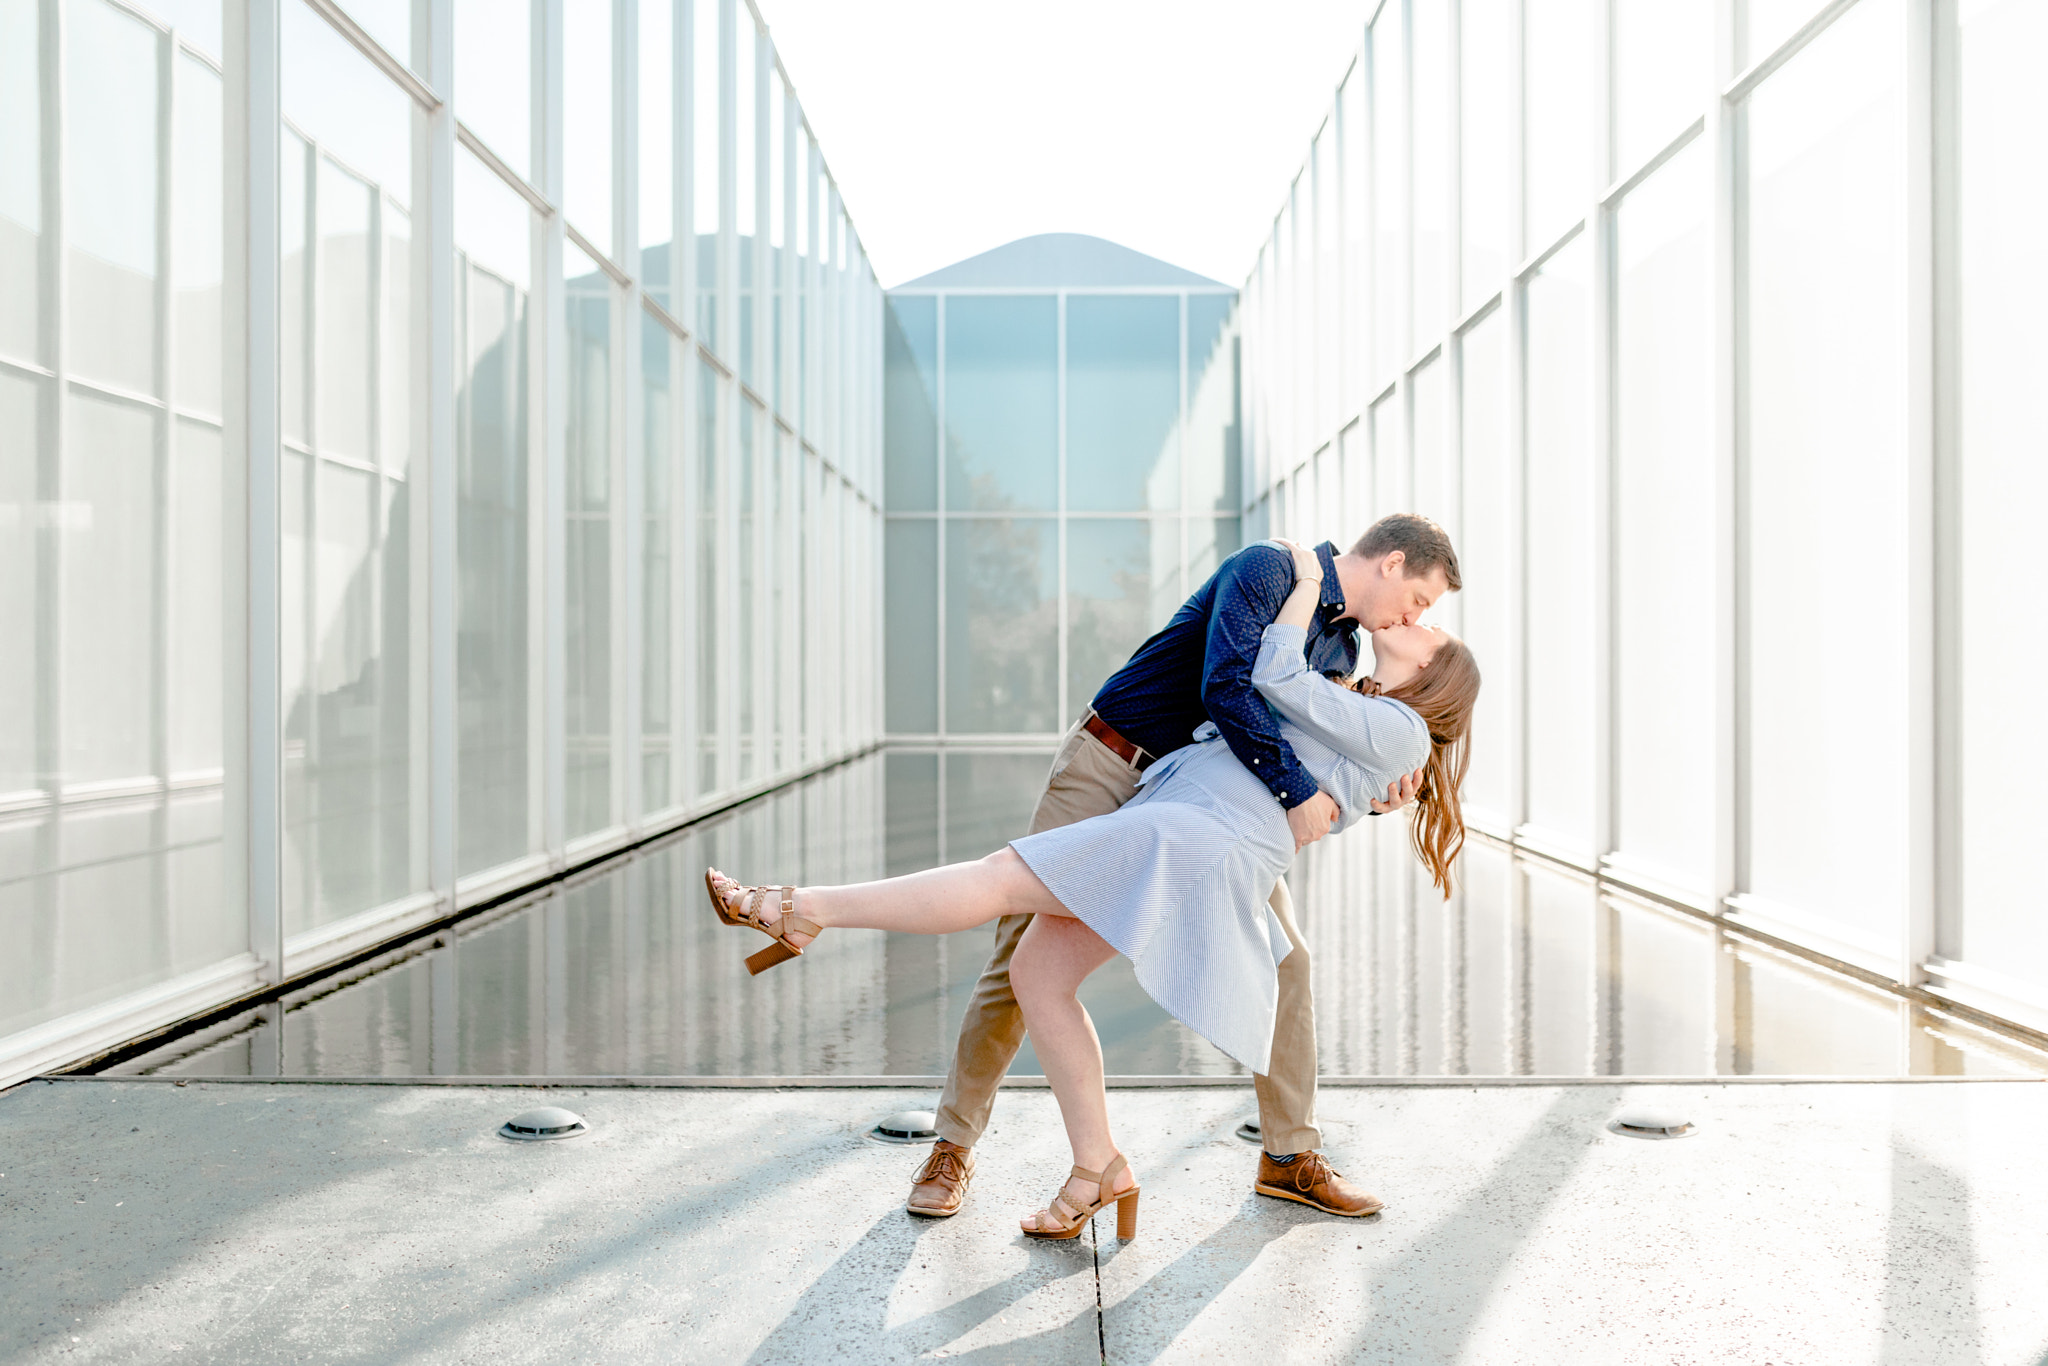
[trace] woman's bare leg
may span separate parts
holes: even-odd
[[[1103,1061],[1098,1036],[1076,993],[1083,980],[1116,953],[1110,945],[1079,919],[1042,915],[1031,922],[1011,959],[1010,978],[1035,1050],[1058,1101],[1076,1165],[1100,1172],[1117,1155],[1107,1119]],[[1066,1202],[1081,1208],[1098,1198],[1098,1183],[1071,1177],[1066,1186]],[[1136,1179],[1126,1168],[1111,1181],[1112,1192],[1129,1190]],[[1035,1213],[1019,1222],[1027,1232],[1038,1226]]]
[[[942,934],[968,929],[1011,913],[1070,917],[1070,913],[1051,893],[1014,850],[1007,846],[982,859],[872,882],[832,887],[799,887],[795,900],[795,914],[824,928],[866,928],[925,934]],[[722,890],[728,904],[737,905],[741,898],[734,885],[727,883]],[[793,932],[789,938],[801,948],[810,937]]]

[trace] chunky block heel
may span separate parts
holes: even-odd
[[[1087,1226],[1092,1217],[1113,1201],[1118,1205],[1118,1239],[1130,1239],[1136,1236],[1139,1187],[1114,1195],[1108,1194],[1109,1185],[1117,1173],[1127,1168],[1127,1161],[1119,1153],[1100,1173],[1073,1166],[1071,1176],[1098,1184],[1098,1196],[1094,1202],[1077,1206],[1065,1197],[1063,1188],[1046,1209],[1035,1216],[1040,1227],[1024,1231],[1027,1237],[1046,1241],[1074,1239]]]
[[[716,915],[726,925],[752,927],[770,936],[774,943],[744,959],[750,973],[756,975],[776,965],[802,955],[803,950],[787,939],[790,933],[805,933],[815,938],[821,932],[821,927],[796,915],[794,909],[795,887],[750,887],[731,883],[741,894],[737,908],[727,904],[718,884],[731,881],[713,869],[707,869],[705,875],[706,891]],[[771,920],[767,913],[771,902],[776,903],[778,914]]]

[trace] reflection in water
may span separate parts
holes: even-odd
[[[752,880],[853,881],[982,855],[1023,829],[1049,759],[1043,751],[969,751],[893,750],[834,769],[549,890],[293,995],[282,1011],[255,1012],[115,1069],[196,1075],[932,1075],[946,1071],[955,1030],[992,939],[988,928],[937,938],[836,931],[806,960],[751,979],[740,962],[758,937],[719,927],[704,904],[699,875],[708,862]],[[1293,876],[1296,903],[1313,950],[1320,1062],[1324,1075],[1866,1075],[2048,1073],[2048,1057],[1736,937],[1695,918],[1605,893],[1590,880],[1476,841],[1464,855],[1460,894],[1440,903],[1408,854],[1401,820],[1374,820],[1307,852]],[[1227,1074],[1241,1069],[1158,1010],[1116,958],[1084,990],[1112,1075]],[[1028,1041],[1014,1070],[1038,1072]]]

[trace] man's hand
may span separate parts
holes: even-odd
[[[1287,810],[1286,815],[1297,852],[1327,835],[1340,814],[1340,807],[1326,792],[1318,791],[1311,799]]]
[[[1387,801],[1371,800],[1369,805],[1374,814],[1386,814],[1399,809],[1412,800],[1421,783],[1423,771],[1419,769],[1413,773],[1405,776],[1395,783],[1389,785]]]

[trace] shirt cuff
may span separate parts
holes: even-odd
[[[1293,648],[1306,651],[1307,632],[1305,627],[1281,624],[1276,622],[1266,627],[1262,636],[1262,643],[1274,645],[1283,648]]]

